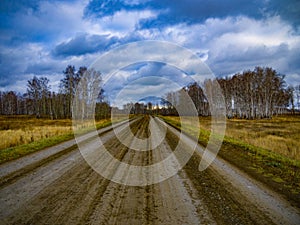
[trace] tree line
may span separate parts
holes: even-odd
[[[95,90],[100,90],[97,94],[95,109],[95,113],[96,119],[106,118],[110,116],[110,107],[108,103],[104,101],[103,89],[101,89],[101,73],[92,69],[88,69],[85,67],[80,67],[76,72],[75,66],[68,65],[63,72],[63,77],[60,81],[58,93],[51,91],[48,77],[37,77],[35,76],[31,79],[27,81],[27,92],[23,94],[17,93],[13,91],[0,92],[0,115],[33,115],[38,118],[44,118],[59,119],[72,118],[72,106],[75,94],[75,91],[80,81],[84,76],[87,82],[82,82],[82,87],[88,86],[88,79],[93,83],[89,86],[95,87]],[[82,107],[88,107],[87,105]]]
[[[223,94],[226,110],[226,114],[228,118],[243,118],[247,119],[270,118],[274,115],[282,114],[288,112],[295,113],[295,106],[300,110],[300,85],[292,86],[287,86],[285,80],[284,81],[285,76],[277,73],[274,69],[267,67],[265,68],[257,67],[253,70],[247,70],[242,73],[238,73],[230,77],[218,78],[215,81],[207,80],[201,85],[195,82],[187,86],[176,92],[170,92],[165,97],[165,101],[162,101],[162,106],[161,113],[168,115],[178,115],[176,108],[185,103],[181,98],[182,92],[186,92],[192,100],[195,106],[199,116],[207,116],[211,115],[209,103],[215,100],[208,101],[207,94],[214,91],[212,87],[213,82],[218,82]]]
[[[273,69],[268,67],[264,68],[260,67],[256,67],[253,71],[249,70],[223,78],[218,78],[214,80],[207,80],[202,84],[192,83],[184,87],[177,91],[168,93],[161,99],[160,104],[156,103],[128,103],[124,105],[123,110],[113,109],[120,113],[142,114],[146,113],[168,115],[178,115],[178,108],[189,116],[190,109],[185,96],[189,96],[199,116],[210,116],[213,107],[209,103],[218,104],[217,99],[221,97],[213,99],[208,99],[218,94],[214,85],[217,82],[222,91],[226,112],[227,118],[243,118],[247,119],[266,118],[270,118],[274,115],[290,112],[295,113],[296,109],[300,110],[300,84],[293,86],[287,86],[285,80],[285,76],[278,73]],[[76,71],[74,66],[69,65],[63,72],[63,77],[60,81],[59,90],[57,93],[51,91],[48,78],[35,76],[27,82],[27,93],[21,94],[12,91],[0,92],[0,115],[33,115],[38,118],[43,117],[54,119],[72,118],[72,107],[75,94],[77,94],[75,104],[80,111],[78,115],[82,118],[90,117],[91,109],[95,109],[95,118],[98,119],[110,117],[112,107],[104,99],[104,91],[101,87],[101,73],[92,69],[88,69],[85,67],[80,67]],[[81,81],[81,88],[77,89],[79,81]],[[91,96],[86,96],[88,92]]]
[[[285,76],[277,73],[274,69],[267,67],[265,68],[257,67],[252,71],[245,71],[241,74],[236,74],[230,78],[218,79],[218,81],[223,92],[226,104],[226,110],[228,117],[234,117],[251,119],[258,118],[270,118],[274,115],[286,113],[289,106],[292,102],[292,107],[294,110],[294,105],[293,100],[294,98],[291,86],[286,87]]]

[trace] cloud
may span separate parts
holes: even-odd
[[[85,9],[85,16],[102,17],[115,15],[114,14],[123,10],[130,11],[144,9],[148,9],[152,11],[159,12],[158,16],[142,19],[140,22],[140,28],[161,27],[159,28],[180,23],[192,24],[203,23],[208,18],[225,18],[229,16],[235,17],[238,16],[246,16],[250,18],[261,19],[271,16],[278,16],[296,26],[300,26],[300,21],[299,10],[300,4],[298,0],[284,1],[278,0],[268,1],[251,0],[253,1],[227,0],[223,1],[217,0],[188,0],[184,1],[178,0],[166,0],[162,1],[158,0],[142,1],[135,1],[131,4],[130,1],[109,1],[91,0]]]
[[[15,48],[7,47],[0,47],[0,74],[1,78],[4,77],[10,77],[12,82],[26,70],[28,63],[37,60],[41,55],[43,51],[43,49],[41,45],[37,44],[23,44],[22,46],[14,47]]]
[[[143,100],[143,99],[152,98],[156,97],[156,99],[160,98],[164,98],[167,93],[173,91],[178,91],[181,87],[177,84],[171,80],[167,79],[163,77],[155,76],[148,76],[146,77],[141,77],[123,86],[123,88],[119,91],[110,96],[111,102],[114,106],[122,107],[126,103],[131,102],[135,103]]]
[[[107,34],[99,35],[83,33],[84,34],[78,34],[74,37],[67,41],[58,44],[52,51],[52,56],[57,57],[61,57],[78,56],[93,53],[97,53],[99,54],[109,50],[110,49],[119,45],[137,41],[140,41],[144,39],[144,37],[137,33],[131,33],[120,38],[115,36],[112,36]]]
[[[87,1],[75,0],[71,1],[27,0],[13,1],[3,0],[0,5],[0,90],[11,89],[21,90],[21,83],[25,82],[22,90],[26,90],[25,84],[27,79],[34,75],[40,75],[52,77],[54,86],[59,82],[62,72],[68,64],[78,66],[88,66],[103,53],[116,47],[133,41],[148,40],[169,41],[187,48],[199,56],[207,63],[216,75],[227,75],[247,69],[252,69],[256,66],[272,66],[280,73],[286,74],[286,80],[293,83],[300,82],[300,60],[299,15],[299,0],[283,1],[279,0],[265,1],[256,0],[246,1],[189,0],[185,1],[177,0],[136,0],[132,1],[126,0],[121,1],[95,0]],[[178,70],[174,67],[161,64],[145,64],[139,67],[119,71],[116,82],[111,85],[119,90],[128,80],[155,74],[171,79],[179,79]],[[115,56],[113,60],[101,66],[100,70],[104,72],[107,66],[118,67],[115,63],[119,60],[126,60],[126,54]],[[131,50],[132,57],[142,59],[146,54],[141,54]],[[170,52],[170,59],[185,57]],[[148,49],[149,53],[154,52],[160,53],[164,50],[154,49]]]
[[[112,15],[117,12],[124,10],[131,11],[146,8],[151,10],[160,12],[159,16],[145,19],[140,24],[145,27],[162,26],[171,25],[184,22],[187,23],[197,23],[202,22],[209,17],[226,17],[229,15],[240,15],[257,16],[261,15],[260,9],[264,5],[258,1],[249,1],[243,2],[236,0],[226,1],[210,0],[212,1],[198,0],[189,0],[185,1],[177,0],[170,0],[160,1],[156,0],[148,1],[140,1],[139,4],[129,4],[128,1],[106,1],[92,0],[85,9],[85,15],[90,16],[103,17]]]
[[[151,96],[157,96],[163,98],[167,92],[176,91],[189,84],[193,82],[192,78],[188,76],[182,71],[170,65],[164,63],[154,62],[144,62],[130,65],[117,71],[110,79],[106,81],[104,88],[110,102],[118,106],[123,106],[121,105],[127,101],[136,102],[143,98]]]
[[[0,91],[14,91],[18,93],[25,93],[26,91],[27,80],[31,79],[34,76],[30,74],[26,74],[26,75],[19,77],[6,77],[2,80],[1,78],[0,87]],[[4,86],[2,83],[4,79]],[[12,83],[11,80],[13,79],[14,79]]]
[[[172,25],[180,23],[193,24],[202,23],[208,18],[225,18],[229,16],[236,16],[245,15],[249,17],[256,18],[262,18],[261,10],[262,4],[258,1],[246,1],[242,2],[237,0],[229,1],[221,1],[215,0],[209,1],[203,0],[173,1],[169,0],[167,1],[163,1],[163,6],[160,5],[162,1],[153,1],[149,4],[154,8],[158,8],[160,7],[167,10],[162,11],[157,18],[152,18],[143,20],[140,24],[141,28],[158,27],[164,27],[167,25]]]
[[[269,1],[265,2],[267,3],[265,10],[267,14],[276,15],[280,16],[283,20],[287,21],[295,27],[298,31],[299,32],[300,19],[300,15],[299,11],[300,7],[300,2],[297,0],[290,0],[286,1],[278,0],[271,0],[273,1]]]
[[[118,37],[109,37],[109,35],[97,35],[81,34],[77,35],[77,36],[66,42],[61,43],[55,47],[55,48],[52,53],[55,56],[72,56],[85,55],[83,54],[98,52],[96,51],[102,52],[106,50],[112,45],[118,41]]]
[[[182,71],[175,67],[174,66],[159,62],[146,62],[148,63],[143,63],[141,67],[136,70],[132,70],[131,72],[131,76],[126,79],[130,82],[142,77],[146,77],[153,76],[162,77],[178,84],[178,86],[182,87],[192,82],[193,80],[187,75],[186,75],[185,71]],[[151,80],[151,81],[152,86],[155,82],[155,80]],[[147,85],[147,82],[143,84]],[[129,69],[130,72],[130,68],[125,68]]]
[[[219,75],[230,74],[247,69],[251,69],[257,66],[270,66],[282,73],[290,73],[290,71],[299,72],[300,74],[300,65],[293,63],[293,70],[289,69],[288,65],[293,58],[295,58],[295,52],[300,46],[300,41],[299,36],[293,33],[293,28],[284,22],[278,17],[273,17],[263,20],[257,20],[241,17],[237,20],[230,19],[231,22],[223,22],[223,26],[227,27],[227,31],[218,35],[207,33],[209,37],[202,44],[209,49],[207,62],[210,66],[215,74]],[[206,27],[208,30],[212,30],[213,33],[215,25]],[[222,23],[222,21],[214,21],[214,23]]]
[[[296,56],[296,52],[299,52],[300,44],[299,36],[294,31],[293,27],[277,16],[268,18],[261,20],[253,19],[243,16],[237,17],[228,17],[223,19],[217,18],[208,18],[204,23],[188,25],[183,23],[163,28],[159,32],[155,29],[149,29],[154,39],[171,41],[179,44],[191,50],[202,58],[210,67],[216,76],[235,73],[247,69],[251,69],[258,65],[267,66],[271,66],[280,72],[288,74],[292,72],[300,73],[300,65],[294,61],[300,58]]]
[[[1,36],[6,43],[13,46],[27,42],[37,42],[41,43],[45,42],[50,43],[54,40],[63,38],[77,32],[83,31],[86,24],[82,19],[83,11],[83,3],[80,1],[69,3],[71,2],[51,1],[53,2],[43,1],[31,1],[25,4],[25,0],[20,2],[22,3],[8,4],[6,0],[1,15],[2,19],[1,26],[2,31],[4,31]]]
[[[128,1],[116,0],[112,1],[104,0],[105,1],[99,0],[91,0],[85,8],[84,12],[86,17],[91,17],[89,16],[96,17],[100,17],[111,16],[115,14],[115,13],[123,10],[130,11],[134,11],[138,10],[143,9],[145,5],[143,4],[147,1]]]
[[[102,17],[101,18],[94,20],[101,24],[102,29],[109,31],[113,33],[119,34],[119,36],[123,36],[125,32],[126,33],[132,32],[136,30],[136,26],[138,25],[141,20],[148,18],[152,18],[156,16],[156,14],[152,11],[149,10],[131,11],[126,10],[116,11],[113,15]]]

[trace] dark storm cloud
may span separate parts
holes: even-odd
[[[131,33],[120,38],[114,36],[106,35],[91,35],[86,33],[84,34],[80,34],[74,37],[70,40],[64,42],[57,45],[52,52],[53,57],[61,57],[78,56],[96,52],[100,53],[108,50],[113,47],[115,47],[119,45],[141,40],[145,39],[142,36],[136,33]]]
[[[118,41],[118,37],[110,37],[107,35],[98,35],[80,34],[73,38],[69,41],[61,43],[55,47],[55,48],[52,53],[55,56],[61,56],[65,57],[70,56],[76,56],[83,55],[89,53],[93,53],[98,51],[102,52],[108,49],[108,47],[112,45]]]
[[[77,15],[75,14],[81,10],[76,8],[82,6],[78,3],[74,4],[74,12],[71,12],[72,3],[69,1],[44,1],[36,0],[27,1],[23,0],[19,1],[11,1],[5,0],[0,2],[0,26],[1,30],[0,37],[0,41],[7,46],[20,46],[24,43],[32,42],[37,43],[52,43],[56,38],[64,37],[69,34],[73,34],[74,30],[76,30],[78,25],[80,25],[81,15]]]

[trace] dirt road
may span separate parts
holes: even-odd
[[[199,147],[183,169],[170,178],[158,183],[141,186],[130,186],[117,183],[103,177],[96,172],[87,164],[82,155],[98,161],[102,156],[96,155],[96,133],[91,133],[81,137],[81,153],[76,147],[74,140],[59,145],[6,164],[0,165],[0,224],[152,224],[295,224],[299,224],[300,219],[299,210],[294,208],[282,198],[265,187],[220,159],[215,160],[209,169],[202,172],[198,171],[199,161],[203,150]],[[178,131],[166,125],[159,120],[148,117],[144,117],[132,122],[127,130],[125,123],[117,128],[118,136],[109,127],[99,131],[99,135],[106,149],[114,158],[131,165],[142,166],[150,166],[165,159],[173,152],[178,143]],[[119,175],[124,183],[132,183],[133,176],[137,182],[144,182],[145,174],[139,173],[129,176],[129,167],[123,167],[111,160],[104,165],[107,176],[114,178]],[[174,160],[160,167],[159,173],[163,174],[171,168],[175,168],[178,163]],[[189,146],[195,144],[192,140],[185,136],[183,149],[189,152]],[[161,126],[167,126],[165,138],[159,136]],[[142,151],[132,150],[131,146],[137,145],[144,145]],[[130,136],[127,132],[132,132],[135,136]],[[159,176],[156,174],[148,174],[147,176]],[[161,142],[157,147],[155,141]],[[148,125],[151,119],[152,125]]]

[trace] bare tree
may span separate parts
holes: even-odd
[[[68,65],[66,69],[63,71],[64,75],[64,77],[60,82],[60,92],[66,95],[64,96],[66,97],[63,105],[64,113],[64,117],[69,118],[71,118],[72,117],[71,110],[72,103],[74,96],[76,88],[80,80],[80,76],[83,75],[86,69],[87,68],[80,68],[78,72],[76,74],[75,68],[74,66]]]
[[[16,93],[12,91],[8,91],[8,92],[3,93],[3,103],[4,115],[16,115],[17,113],[17,95]]]
[[[300,84],[296,85],[295,86],[294,91],[295,89],[295,94],[296,102],[297,110],[300,111]]]
[[[47,109],[47,99],[50,91],[50,87],[48,78],[44,77],[39,78],[35,76],[32,79],[28,80],[27,87],[27,89],[28,97],[32,100],[33,104],[33,109],[34,113],[38,119],[43,113],[44,115],[48,114]]]
[[[292,110],[292,114],[295,114],[295,110],[294,97],[295,88],[292,86],[288,86],[287,90],[286,90],[288,97],[290,105],[291,103]]]
[[[276,114],[283,111],[282,109],[287,107],[287,92],[291,90],[285,89],[284,76],[279,74],[271,68],[266,68],[256,67],[254,71],[245,71],[241,74],[236,74],[230,79],[217,79],[223,91],[226,103],[226,109],[228,117],[236,116],[236,117],[249,119],[260,118],[271,118],[273,114]]]
[[[99,99],[99,93],[101,93],[101,73],[97,71],[92,68],[93,69],[85,70],[85,71],[81,78],[80,85],[77,87],[76,92],[76,96],[74,104],[76,116],[74,117],[78,119],[81,118],[82,120],[88,118],[90,119],[95,117],[95,110],[96,104]]]

